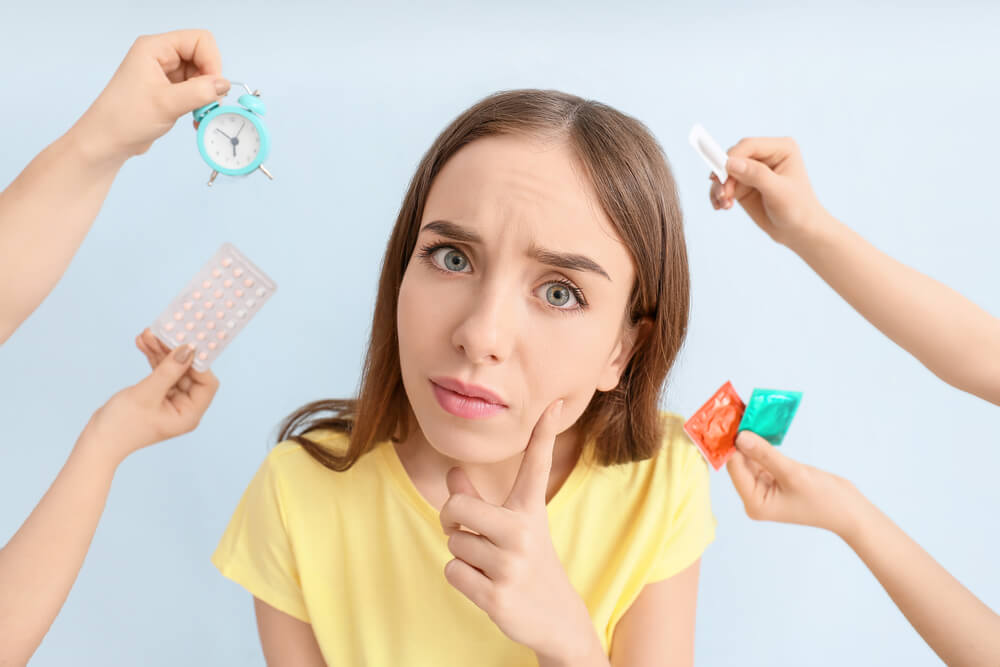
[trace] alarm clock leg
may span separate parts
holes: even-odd
[[[212,186],[214,181],[218,175],[219,172],[213,170],[211,174],[210,178],[207,183],[208,186]]]
[[[270,179],[273,180],[274,178],[272,175],[266,168],[262,163],[258,168],[260,170]]]

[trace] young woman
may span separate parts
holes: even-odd
[[[686,334],[689,282],[681,216],[674,180],[659,146],[641,123],[607,106],[554,91],[523,90],[496,94],[474,105],[450,124],[425,154],[409,187],[385,254],[366,361],[357,400],[313,402],[288,418],[278,444],[249,485],[213,558],[219,570],[254,594],[261,641],[269,664],[599,665],[650,662],[691,665],[700,556],[714,534],[706,464],[682,431],[680,418],[657,410],[664,381]]]

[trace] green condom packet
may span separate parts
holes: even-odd
[[[754,388],[750,398],[747,402],[746,409],[738,427],[739,431],[747,430],[755,433],[776,446],[781,444],[795,415],[802,397],[802,392],[765,389]]]

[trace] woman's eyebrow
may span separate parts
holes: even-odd
[[[419,230],[419,233],[430,231],[449,239],[462,242],[482,244],[482,238],[476,232],[467,229],[457,224],[447,221],[440,220],[429,223]]]
[[[533,246],[529,251],[528,255],[541,263],[552,266],[574,271],[594,272],[611,281],[610,277],[600,265],[585,255],[560,253]]]
[[[598,263],[585,255],[569,253],[561,253],[533,246],[528,250],[528,256],[543,264],[574,271],[592,272],[598,274],[611,281],[610,276]],[[482,244],[482,237],[476,232],[449,221],[440,220],[429,223],[419,230],[421,234],[425,231],[433,232],[441,236],[455,241],[478,244]]]

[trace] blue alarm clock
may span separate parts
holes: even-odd
[[[266,111],[258,90],[253,91],[244,83],[233,82],[232,87],[242,86],[247,92],[239,96],[237,105],[222,105],[217,101],[196,109],[193,113],[197,135],[197,145],[202,157],[212,170],[208,185],[212,185],[219,173],[231,176],[244,176],[258,169],[270,179],[274,179],[263,163],[270,152],[270,134],[261,120]]]

